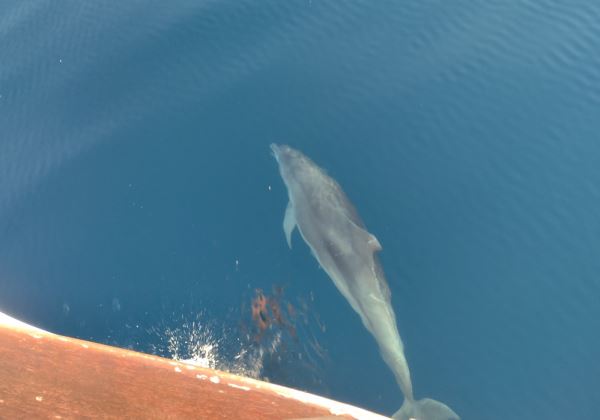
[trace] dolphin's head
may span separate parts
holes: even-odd
[[[285,166],[292,164],[291,163],[295,160],[303,156],[300,152],[299,152],[286,145],[278,145],[273,142],[270,146],[273,155],[281,167],[282,165]]]
[[[290,188],[293,184],[305,182],[320,173],[319,168],[307,157],[299,151],[284,144],[279,144],[271,143],[271,150],[279,167],[279,172],[288,188]]]
[[[307,167],[307,163],[310,161],[302,153],[286,145],[278,145],[273,143],[270,146],[272,153],[278,164],[282,177],[286,183],[290,180],[298,177]]]

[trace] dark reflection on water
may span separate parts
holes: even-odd
[[[270,142],[290,143],[307,153],[339,180],[384,248],[381,257],[387,274],[418,397],[429,396],[446,402],[465,418],[532,419],[594,418],[593,404],[599,385],[600,273],[600,142],[596,141],[600,130],[600,5],[593,1],[453,2],[338,3],[306,0],[289,2],[73,2],[1,2],[0,13],[0,309],[53,331],[144,350],[155,344],[150,335],[133,330],[178,331],[196,312],[210,315],[200,320],[235,332],[250,316],[237,309],[256,288],[271,290],[273,284],[284,285],[288,300],[314,295],[312,311],[326,327],[318,341],[329,357],[319,372],[319,384],[311,379],[295,385],[388,414],[400,407],[401,396],[367,332],[299,240],[294,245],[302,251],[288,252],[281,227],[286,196],[267,146]],[[280,365],[281,381],[294,376],[295,365]]]

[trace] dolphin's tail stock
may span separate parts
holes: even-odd
[[[460,420],[460,418],[454,411],[444,404],[435,400],[426,398],[416,401],[411,399],[405,398],[404,402],[400,409],[391,417],[396,420]]]

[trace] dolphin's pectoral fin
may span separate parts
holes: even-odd
[[[296,221],[294,209],[291,201],[289,201],[285,213],[283,225],[284,231],[289,248],[291,249],[291,236],[293,231],[296,226],[297,222]]]

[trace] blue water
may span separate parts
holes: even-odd
[[[226,359],[241,349],[273,348],[259,376],[388,414],[400,407],[401,394],[370,336],[297,235],[290,252],[281,229],[287,195],[267,146],[272,142],[287,143],[303,151],[339,181],[383,246],[381,255],[418,397],[429,396],[447,403],[465,419],[596,419],[600,380],[600,3],[588,0],[565,3],[553,0],[506,2],[469,1],[335,2],[315,1],[218,1],[4,1],[0,3],[0,310],[59,333],[175,357],[164,342],[175,335],[185,343],[194,328],[222,343],[220,357]],[[295,307],[297,335],[284,334],[284,344],[248,339],[253,329],[249,306],[257,288],[271,294],[274,286],[283,289],[282,300]]]

